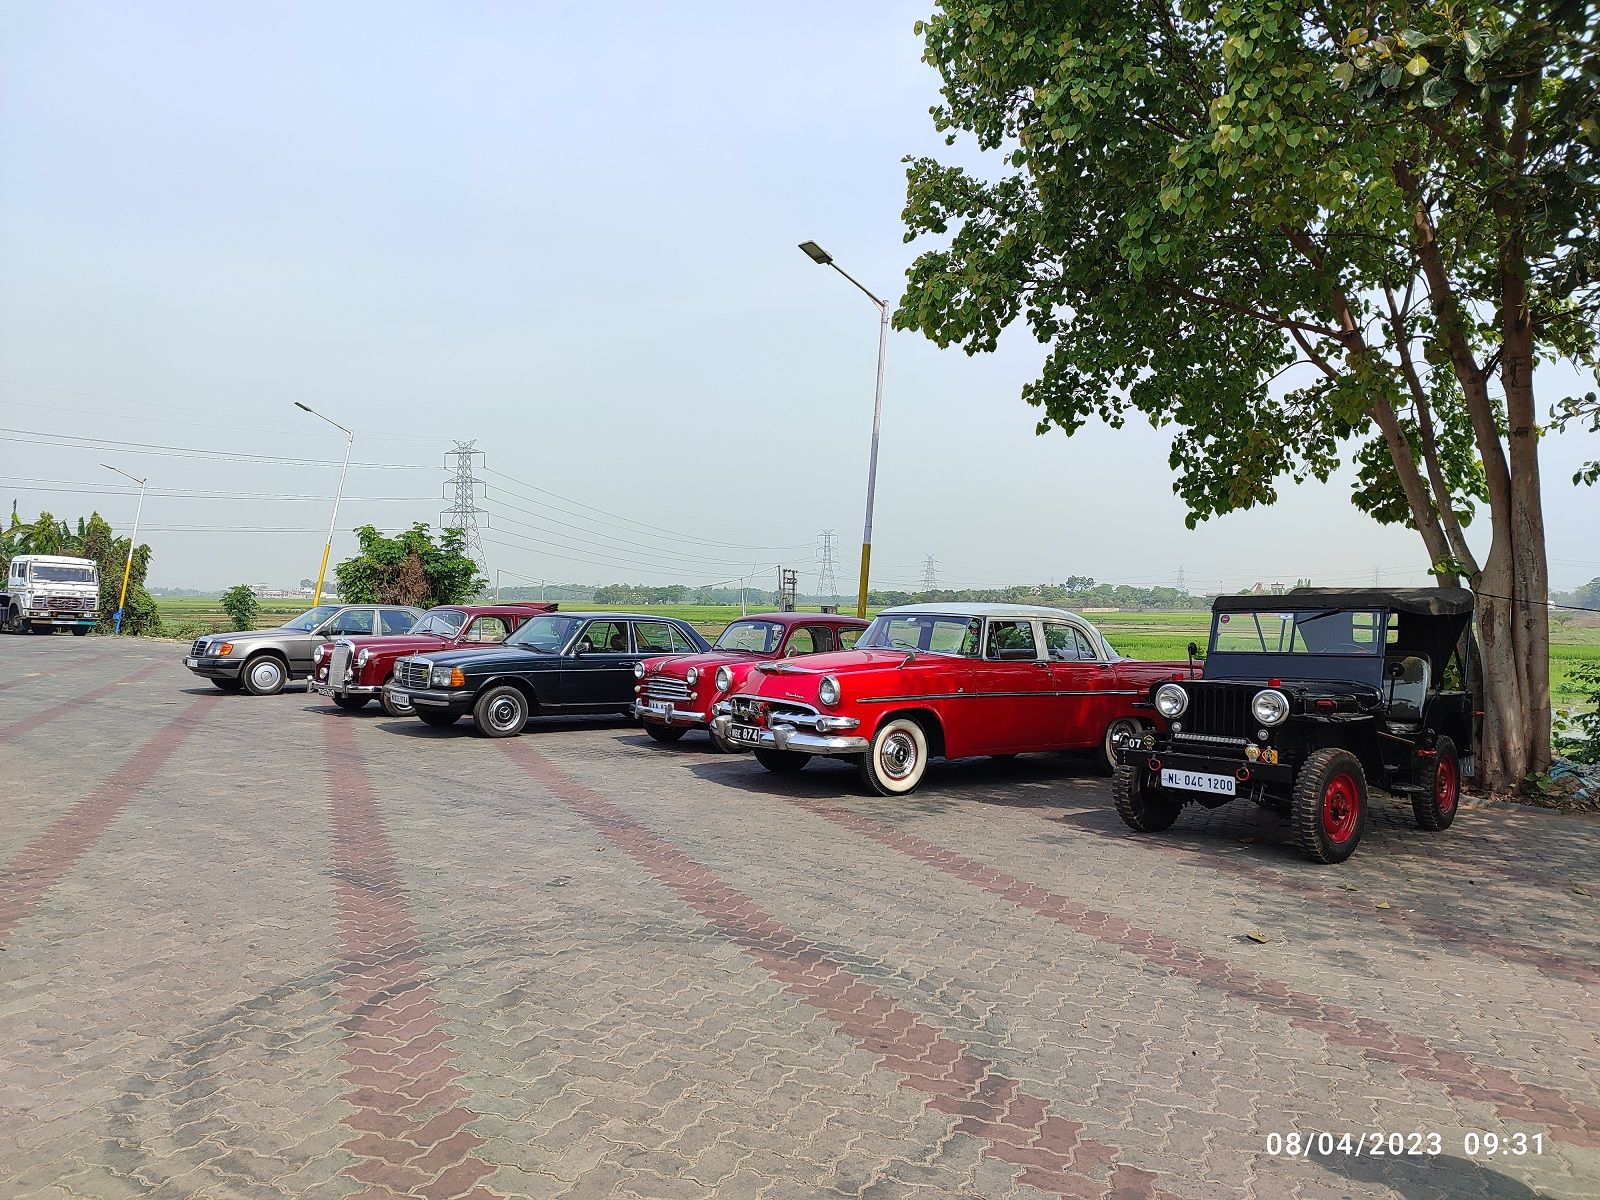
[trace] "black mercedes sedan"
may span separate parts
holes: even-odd
[[[519,735],[530,716],[612,712],[629,716],[635,696],[635,665],[646,658],[708,651],[709,643],[687,623],[677,619],[628,613],[566,611],[532,617],[497,646],[416,655],[399,659],[386,689],[397,700],[411,704],[417,717],[431,726],[448,726],[470,712],[480,733],[497,738]]]

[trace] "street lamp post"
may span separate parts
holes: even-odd
[[[857,617],[865,619],[867,606],[876,474],[878,455],[886,344],[890,321],[890,307],[836,263],[832,257],[815,242],[807,241],[798,245],[816,264],[830,266],[866,295],[879,310],[880,324],[873,420],[858,593]]]
[[[337,515],[348,468],[353,440],[353,432],[301,402],[295,402],[295,406],[328,423],[344,433],[346,440],[346,449],[333,507],[328,534],[319,570],[313,602],[313,609],[319,605],[327,567],[331,551],[331,544],[337,521]]]
[[[130,581],[132,560],[137,542],[137,536],[147,480],[138,478],[109,464],[100,464],[104,467],[137,483],[140,489],[136,510],[136,515],[129,541],[129,547],[119,599],[118,607],[114,615],[114,634],[120,634],[120,628],[123,620],[125,604]]]

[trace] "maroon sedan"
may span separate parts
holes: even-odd
[[[410,703],[383,690],[399,658],[423,652],[496,646],[530,617],[557,610],[557,604],[537,602],[475,606],[446,605],[431,609],[421,617],[407,634],[392,636],[361,636],[323,643],[314,651],[311,691],[330,697],[339,708],[359,710],[377,698],[387,715],[398,717],[414,715]]]

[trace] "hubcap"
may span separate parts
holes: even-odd
[[[882,772],[888,777],[895,780],[903,780],[912,774],[918,764],[918,753],[915,740],[908,732],[896,731],[885,738],[879,749],[879,762]]]
[[[1458,789],[1456,766],[1453,760],[1441,756],[1437,764],[1435,778],[1435,792],[1437,808],[1441,814],[1447,814],[1452,811],[1456,804]]]
[[[1322,807],[1322,820],[1325,833],[1332,841],[1342,843],[1351,837],[1355,829],[1359,812],[1359,798],[1355,782],[1350,775],[1342,773],[1330,780],[1324,795]]]
[[[490,716],[491,722],[498,728],[509,728],[516,720],[519,714],[519,706],[512,700],[508,698],[502,698],[491,705]]]
[[[276,664],[269,659],[256,665],[253,669],[252,674],[253,680],[258,687],[267,688],[275,686],[280,676],[279,670]]]

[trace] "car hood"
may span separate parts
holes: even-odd
[[[428,636],[394,635],[359,635],[324,638],[323,643],[349,642],[356,651],[363,649],[376,652],[422,653],[434,649],[446,650],[455,648],[454,644],[442,639]]]
[[[496,645],[479,649],[452,647],[437,651],[417,650],[413,657],[425,658],[435,665],[444,666],[472,665],[480,669],[497,665],[509,665],[526,668],[541,664],[557,664],[562,660],[559,654]]]
[[[286,638],[309,638],[314,635],[302,631],[281,627],[276,628],[203,635],[205,639],[213,642],[226,641],[235,643],[262,640],[280,640]]]
[[[749,651],[715,650],[709,652],[692,654],[665,656],[644,660],[646,674],[652,676],[660,674],[682,678],[690,667],[698,668],[703,674],[721,665],[754,663],[765,657]]]
[[[851,650],[808,655],[784,660],[762,662],[751,671],[739,689],[740,693],[814,703],[822,677],[831,675],[840,680],[847,697],[863,695],[859,685],[868,678],[895,676],[897,690],[905,690],[907,676],[917,676],[928,672],[948,670],[951,664],[967,661],[949,656],[893,650]]]

